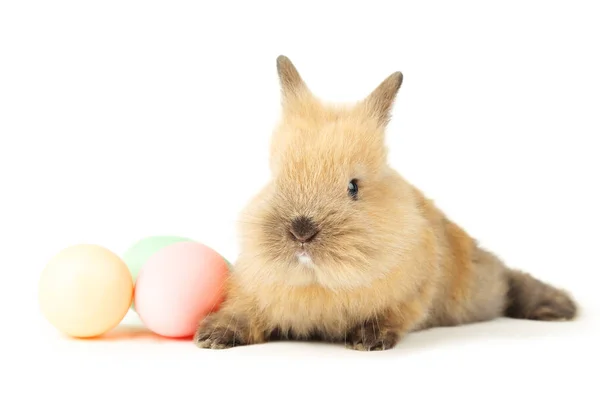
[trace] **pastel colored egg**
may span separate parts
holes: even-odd
[[[179,242],[163,248],[151,256],[140,271],[135,286],[135,300],[137,312],[145,326],[155,333],[166,337],[181,338],[193,336],[199,322],[209,313],[217,309],[223,300],[224,295],[223,287],[228,274],[227,263],[221,255],[209,247],[197,242]]]
[[[118,325],[126,315],[133,297],[133,282],[129,271],[123,260],[106,248],[90,244],[82,244],[69,247],[61,251],[50,260],[43,271],[39,283],[39,303],[42,314],[56,329],[69,336],[83,338],[99,336],[109,331]]]
[[[172,236],[151,236],[142,239],[135,243],[123,253],[123,259],[127,265],[132,275],[133,280],[135,284],[141,268],[149,258],[152,255],[161,249],[172,244],[192,240],[184,237]]]
[[[135,286],[137,278],[142,267],[152,255],[163,248],[175,243],[190,241],[188,238],[176,236],[151,236],[142,239],[135,243],[123,253],[123,259],[127,265],[132,276],[133,281]],[[132,301],[131,309],[135,311],[135,301]]]

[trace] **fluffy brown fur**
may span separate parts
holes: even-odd
[[[494,255],[483,249],[465,231],[448,219],[434,204],[387,164],[385,131],[396,94],[403,82],[399,71],[386,78],[367,98],[353,105],[329,105],[319,100],[310,91],[289,58],[279,56],[277,64],[282,90],[283,117],[273,135],[270,162],[272,178],[241,214],[241,253],[227,283],[226,299],[219,309],[200,322],[194,339],[199,347],[217,349],[281,339],[320,340],[345,343],[350,348],[361,350],[391,349],[408,332],[438,326],[449,326],[488,320],[503,316],[528,319],[551,320],[573,319],[576,313],[576,305],[567,293],[510,268]]]

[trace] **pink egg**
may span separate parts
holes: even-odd
[[[179,242],[163,248],[150,257],[142,267],[137,279],[134,293],[137,312],[145,326],[150,330],[162,336],[177,338],[192,337],[199,323],[209,312],[217,310],[224,297],[223,287],[228,274],[228,267],[223,257],[211,248],[196,242]]]

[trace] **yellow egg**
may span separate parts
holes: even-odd
[[[100,246],[88,244],[80,244],[64,249],[50,260],[42,273],[39,285],[39,301],[42,314],[57,329],[68,336],[83,338],[98,336],[104,334],[118,325],[126,315],[133,298],[133,280],[125,262],[114,253]]]

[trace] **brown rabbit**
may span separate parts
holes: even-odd
[[[240,224],[241,252],[225,288],[227,296],[219,309],[200,322],[194,340],[199,347],[217,349],[260,343],[278,339],[317,340],[342,343],[356,350],[380,350],[393,348],[408,332],[439,326],[449,326],[488,320],[503,316],[539,320],[567,320],[576,317],[576,305],[566,292],[506,266],[499,258],[479,246],[475,240],[442,213],[434,204],[390,167],[386,159],[385,132],[394,100],[404,77],[399,71],[391,74],[364,100],[348,107],[324,104],[312,94],[289,59],[280,55],[277,65],[282,91],[283,116],[273,135],[270,161],[272,179],[243,211]]]

